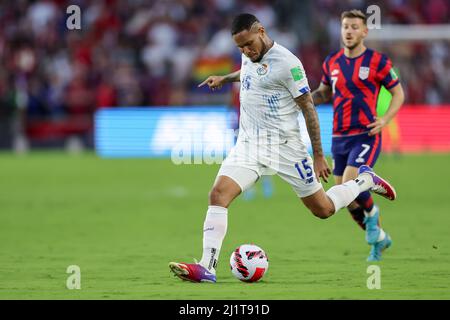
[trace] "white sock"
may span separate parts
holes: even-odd
[[[383,229],[380,228],[380,232],[377,242],[383,241],[385,239],[386,235]]]
[[[372,177],[369,173],[362,173],[354,180],[358,185],[358,186],[360,189],[360,193],[366,191],[370,190],[374,185]]]
[[[370,217],[374,216],[377,211],[377,209],[375,205],[374,205],[371,211],[368,211],[364,210],[364,214],[366,217]]]
[[[227,224],[228,216],[227,218],[228,209],[220,206],[209,206],[204,223],[203,232],[203,254],[200,263],[203,267],[207,268],[211,273],[215,274],[218,259],[223,240],[227,230]]]
[[[360,193],[360,188],[355,180],[350,180],[340,185],[336,185],[329,189],[326,193],[333,203],[335,208],[335,212],[336,212],[343,208],[348,206]]]

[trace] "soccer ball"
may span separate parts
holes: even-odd
[[[232,254],[230,258],[230,262],[231,270],[234,276],[240,280],[246,282],[255,282],[261,279],[267,270],[268,268],[268,259],[266,253],[259,247],[253,244],[243,244],[237,248]]]

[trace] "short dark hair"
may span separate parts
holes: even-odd
[[[341,15],[341,23],[344,18],[357,18],[362,19],[362,20],[365,26],[367,24],[367,20],[366,16],[363,12],[359,10],[354,9],[349,11],[344,11]]]
[[[250,29],[255,22],[259,22],[259,20],[253,15],[248,13],[244,13],[238,15],[233,19],[231,27],[231,34],[234,35],[244,30],[250,30]]]

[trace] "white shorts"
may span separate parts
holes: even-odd
[[[234,180],[241,188],[242,192],[250,187],[263,175],[270,175],[277,174],[284,180],[290,184],[298,196],[302,198],[313,194],[322,188],[321,183],[314,177],[313,162],[303,143],[298,139],[292,139],[283,144],[258,145],[248,142],[239,140],[231,150],[227,157],[223,162],[217,176],[227,176]]]

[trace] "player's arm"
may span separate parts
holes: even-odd
[[[224,76],[218,76],[212,75],[214,76],[209,76],[208,78],[198,85],[198,87],[200,87],[206,84],[208,85],[210,89],[215,90],[215,89],[219,89],[226,83],[235,82],[239,82],[240,80],[240,70],[238,70],[234,72]]]
[[[328,176],[332,173],[329,167],[323,152],[320,133],[320,127],[318,115],[315,108],[312,95],[308,92],[294,99],[301,110],[303,114],[312,145],[314,161],[314,169],[316,176],[318,180],[322,177],[325,182],[328,182]]]
[[[368,135],[374,135],[380,133],[383,127],[389,123],[395,116],[398,112],[404,101],[404,93],[401,82],[392,88],[388,89],[392,95],[392,98],[388,109],[383,117],[376,117],[374,122],[366,126],[371,129]]]
[[[313,101],[315,105],[318,105],[330,102],[332,99],[332,90],[330,86],[325,84],[322,82],[320,85],[312,94]]]

